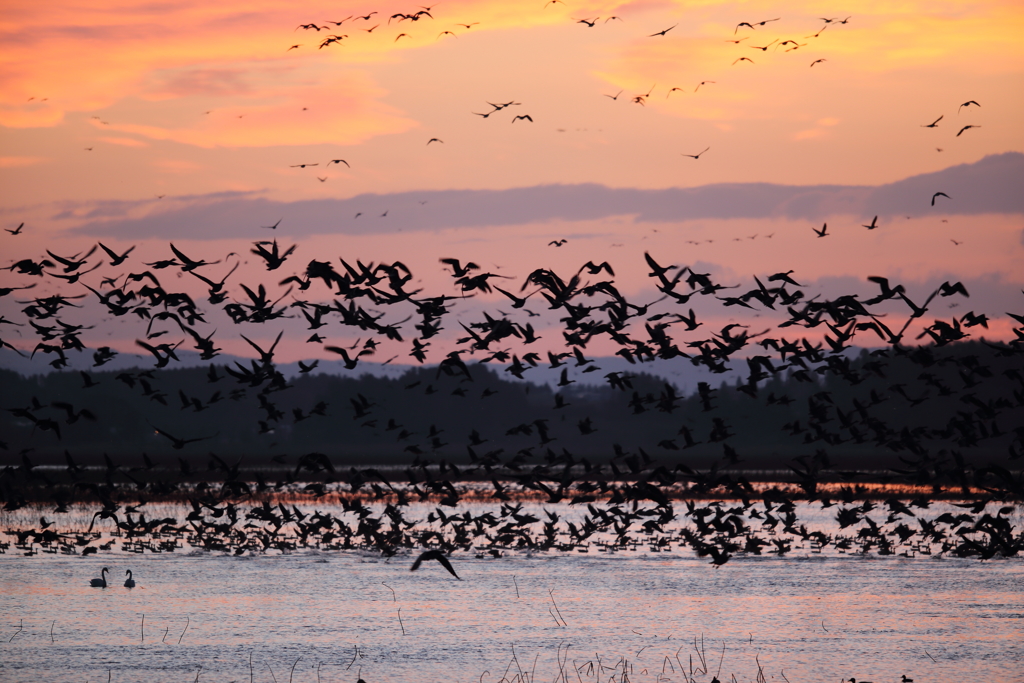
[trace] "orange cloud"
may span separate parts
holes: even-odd
[[[150,146],[146,142],[132,138],[114,137],[102,137],[98,139],[109,144],[132,147],[146,147]]]
[[[19,156],[5,156],[0,158],[0,168],[14,168],[37,165],[38,164],[45,163],[47,160],[41,157]]]

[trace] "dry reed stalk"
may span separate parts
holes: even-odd
[[[398,617],[403,635],[403,636],[406,635],[403,622],[402,621],[400,611],[401,613],[401,608],[398,608]]]
[[[701,664],[701,668],[699,671],[701,675],[706,675],[708,671],[708,667],[704,651],[704,645],[703,632],[700,637],[700,649],[697,648],[697,640],[694,636],[694,647]],[[692,666],[692,659],[691,661],[691,668]]]
[[[140,632],[141,642],[140,644],[144,644],[144,622],[145,616],[143,612],[140,628]]]
[[[391,591],[393,596],[393,602],[396,602],[397,600],[395,592],[386,582],[382,581],[381,583]]]
[[[53,627],[55,623],[54,619],[51,624],[50,634],[51,638],[51,643],[56,642],[54,641],[53,632]]]
[[[760,665],[759,660],[759,654],[755,656],[755,661],[758,667],[758,672],[756,680],[757,683],[768,683],[764,674],[762,665]]]
[[[580,682],[580,683],[584,683],[582,682],[582,678],[580,675],[580,668],[583,668],[581,667],[577,667],[576,662],[577,661],[573,660],[573,667],[576,674]]]
[[[525,680],[523,670],[519,664],[518,659],[515,653],[514,644],[513,642],[511,646],[513,658],[512,659],[516,666],[519,672],[519,680]]]
[[[187,619],[186,627],[184,628],[182,633],[180,637],[179,636],[178,644],[180,644],[182,639],[190,624],[190,619],[187,615],[186,619]]]
[[[561,614],[555,601],[553,597],[553,589],[549,589],[549,596],[551,600],[554,607],[555,612],[557,612],[558,619],[556,619],[556,623],[560,619],[562,625],[567,627],[567,624]]]
[[[295,667],[301,659],[301,655],[300,657],[296,659],[296,660],[291,668],[291,670],[289,678],[289,683],[292,683],[293,676]]]
[[[562,641],[560,641],[558,645],[558,649],[556,652],[556,661],[558,662],[559,670],[559,674],[554,681],[557,683],[559,675],[563,679],[563,683],[568,683],[565,671],[565,666],[568,660],[568,652],[571,644],[566,646],[564,657],[561,652]]]
[[[13,642],[14,638],[22,632],[23,628],[23,619],[21,619],[19,624],[19,628],[17,632],[13,635],[9,641],[10,642],[8,643]]]

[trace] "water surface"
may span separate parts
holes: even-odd
[[[708,674],[693,673],[695,680],[709,681],[716,672],[722,680],[755,681],[759,663],[768,681],[898,680],[902,673],[920,682],[957,680],[1020,681],[1024,650],[1024,564],[1017,560],[804,555],[739,557],[718,568],[685,552],[652,553],[642,548],[615,553],[516,553],[497,558],[458,554],[452,559],[463,581],[457,581],[433,561],[412,574],[409,554],[387,560],[368,552],[298,552],[290,554],[234,556],[202,552],[150,555],[114,554],[100,557],[0,556],[0,603],[4,617],[0,651],[0,678],[6,682],[67,681],[250,681],[432,681],[564,680],[596,681],[600,661],[602,681],[620,680],[624,667],[629,681],[683,681],[691,666],[700,667],[701,634]],[[110,566],[112,588],[88,587],[102,566]],[[120,585],[129,567],[140,584],[130,591]]]

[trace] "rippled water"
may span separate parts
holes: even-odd
[[[1024,681],[1024,564],[1019,560],[834,556],[740,557],[719,568],[684,553],[650,553],[642,549],[617,553],[560,553],[479,558],[464,554],[454,556],[459,582],[434,562],[411,574],[409,555],[385,561],[370,553],[309,551],[283,555],[236,557],[220,554],[0,557],[0,582],[4,632],[0,642],[0,679],[6,682],[55,681],[268,681],[440,681],[556,680],[596,681],[600,659],[602,681],[620,680],[624,666],[630,681],[680,681],[701,663],[692,640],[701,636],[709,673],[692,677],[707,682],[720,669],[721,680],[755,681],[760,663],[767,681],[898,680],[903,673],[919,682],[961,680]],[[112,569],[111,589],[94,589],[87,585],[103,565]],[[120,586],[129,567],[140,584],[131,591]]]

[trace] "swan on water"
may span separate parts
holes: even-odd
[[[127,569],[126,574],[128,577],[124,583],[124,586],[128,588],[132,588],[136,586],[136,583],[132,577],[132,571]]]
[[[105,567],[101,571],[101,578],[95,578],[91,579],[90,584],[91,587],[96,587],[107,588],[107,582],[105,578],[105,574],[110,570]]]

